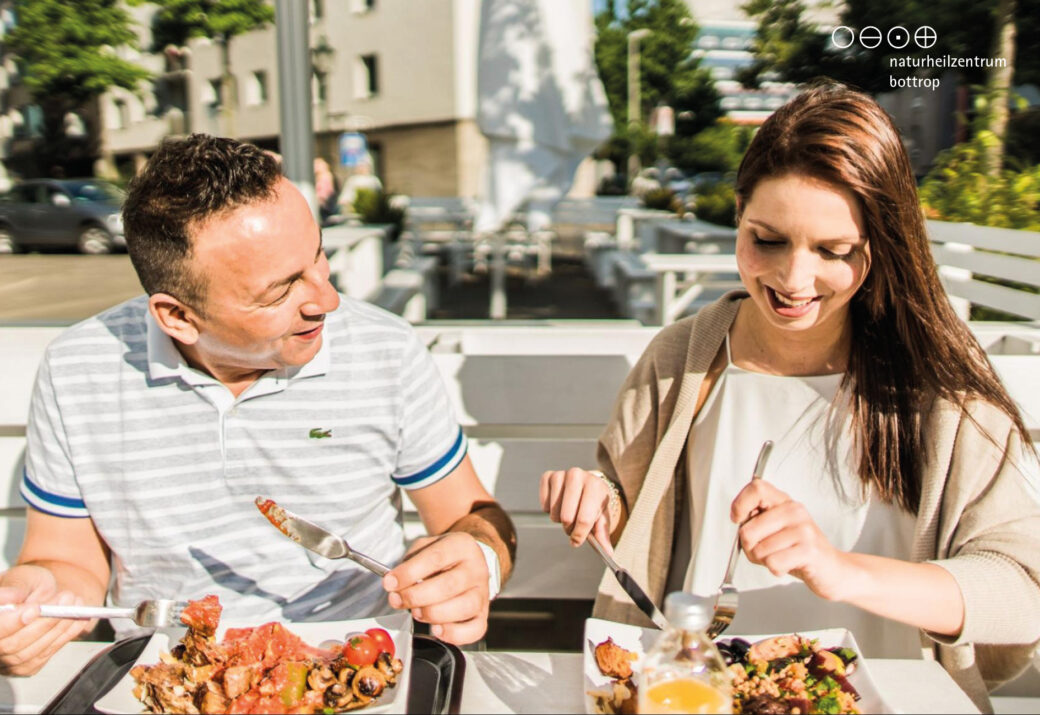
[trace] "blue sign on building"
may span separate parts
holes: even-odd
[[[352,168],[364,161],[368,153],[367,140],[363,134],[356,132],[343,132],[339,138],[339,154],[341,167]]]

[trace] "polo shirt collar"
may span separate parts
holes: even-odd
[[[169,378],[178,378],[191,385],[204,385],[221,384],[215,378],[190,366],[175,345],[174,340],[161,329],[150,312],[145,312],[147,361],[150,378],[155,380]],[[328,321],[326,321],[319,350],[312,360],[301,366],[284,368],[266,373],[260,380],[271,377],[278,383],[286,380],[311,377],[326,374],[329,370],[331,363],[331,352],[329,346]]]

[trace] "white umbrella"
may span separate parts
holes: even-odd
[[[549,224],[549,211],[568,191],[579,163],[610,135],[612,124],[604,91],[594,65],[592,12],[589,0],[482,0],[479,50],[477,122],[489,142],[485,192],[474,228],[479,232],[499,231],[507,219],[528,201],[528,230],[538,230]]]

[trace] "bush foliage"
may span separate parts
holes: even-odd
[[[366,189],[362,188],[357,190],[356,196],[353,204],[354,212],[360,216],[363,223],[370,224],[392,224],[395,228],[393,236],[395,239],[403,227],[405,215],[405,210],[395,206],[391,203],[391,197],[388,193],[374,189]]]
[[[927,218],[1015,229],[1040,230],[1040,164],[1018,170],[1006,169],[996,173],[986,170],[986,148],[999,140],[992,132],[979,131],[971,141],[961,143],[941,153],[920,187],[921,202]]]
[[[694,213],[698,219],[719,225],[736,227],[736,207],[734,186],[730,183],[723,180],[705,187],[697,192]]]

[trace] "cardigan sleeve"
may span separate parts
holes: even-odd
[[[1024,444],[1018,432],[1005,415],[999,431],[988,428],[995,423],[993,406],[973,406],[961,421],[943,499],[938,556],[932,562],[946,569],[956,579],[964,600],[965,618],[961,633],[956,638],[928,635],[945,646],[965,643],[1023,645],[1040,643],[1040,550],[1037,546],[1037,536],[1040,532],[1040,469],[1034,451]]]

